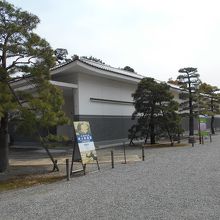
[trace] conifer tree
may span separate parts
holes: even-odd
[[[54,66],[55,62],[53,55],[54,53],[47,41],[43,39],[34,32],[34,30],[40,21],[38,17],[11,4],[6,1],[0,1],[0,173],[6,170],[8,166],[8,123],[12,113],[17,112],[20,119],[27,122],[26,125],[28,125],[30,130],[34,130],[37,122],[39,127],[46,127],[53,126],[58,123],[64,123],[66,120],[61,110],[62,100],[60,91],[49,83],[50,76],[49,73],[50,68]],[[21,80],[28,79],[33,87],[33,94],[28,90],[16,94],[12,87],[13,82],[15,78],[19,78]],[[21,105],[24,101],[25,103]]]
[[[181,126],[181,118],[179,114],[177,113],[178,111],[179,104],[175,101],[173,100],[171,100],[165,104],[164,105],[161,109],[162,113],[159,117],[159,118],[161,133],[162,134],[165,132],[168,136],[172,147],[174,144],[174,139],[178,137],[178,141],[180,141],[180,135],[183,131],[183,130]]]
[[[202,106],[201,113],[202,114],[207,115],[211,117],[211,121],[210,126],[212,135],[213,134],[215,134],[214,123],[215,119],[215,115],[220,114],[220,97],[219,93],[220,89],[217,87],[206,83],[202,83],[199,88],[199,92],[202,100],[203,100],[202,104],[199,105]]]
[[[197,68],[187,67],[189,68],[183,68],[179,70],[180,75],[177,77],[178,83],[179,84],[181,89],[182,89],[182,93],[180,95],[181,100],[182,98],[182,102],[180,104],[180,112],[181,112],[186,116],[189,118],[189,136],[193,136],[194,134],[194,116],[196,116],[195,111],[195,105],[197,101],[196,96],[196,90],[200,82],[199,78],[199,74],[197,72]]]
[[[169,137],[173,136],[173,131],[171,131],[171,127],[166,127],[164,123],[170,122],[174,123],[176,128],[176,123],[179,123],[177,119],[175,111],[176,111],[178,107],[178,103],[173,100],[173,96],[170,91],[168,85],[164,83],[158,83],[152,78],[143,78],[139,84],[134,94],[132,95],[134,100],[135,111],[133,114],[133,119],[138,118],[136,127],[135,131],[141,136],[145,135],[145,139],[149,134],[150,138],[151,144],[156,144],[156,136],[159,136],[161,132],[165,130],[169,133]],[[175,117],[172,116],[175,115]]]

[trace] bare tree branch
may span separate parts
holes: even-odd
[[[29,61],[20,62],[16,62],[19,60],[24,58],[23,54],[22,56],[19,57],[14,61],[13,62],[11,65],[6,68],[8,70],[14,67],[19,64],[36,64],[30,60],[36,57],[32,56],[27,60]]]

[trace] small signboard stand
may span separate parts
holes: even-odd
[[[207,116],[201,115],[199,115],[199,122],[198,120],[199,125],[198,129],[199,131],[200,145],[201,143],[204,144],[204,138],[207,138],[209,135],[209,133],[207,129]]]
[[[85,176],[85,174],[86,164],[84,164],[82,163],[82,159],[80,153],[78,145],[76,141],[76,138],[74,138],[73,145],[72,161],[71,164],[70,175],[72,175],[78,173],[83,172]],[[82,169],[73,170],[74,168],[74,162],[80,162],[82,166]]]
[[[74,135],[73,150],[71,167],[70,174],[75,174],[83,171],[85,176],[86,170],[86,165],[89,163],[96,161],[97,167],[99,171],[100,169],[96,152],[94,144],[91,133],[89,122],[82,121],[78,121],[73,123],[74,127]],[[76,162],[80,162],[82,166],[82,169],[74,170],[73,167],[73,163]]]

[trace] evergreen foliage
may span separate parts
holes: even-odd
[[[211,84],[202,83],[199,88],[200,98],[202,101],[200,105],[201,111],[200,109],[201,114],[210,116],[211,118],[211,125],[210,123],[211,133],[214,134],[215,134],[214,126],[215,116],[216,115],[220,114],[220,96],[219,92],[220,90],[218,87],[210,85]]]
[[[61,48],[57,48],[57,50],[56,48],[54,52],[56,59],[56,60],[58,63],[59,64],[63,62],[67,62],[71,60],[72,59],[67,59],[68,52],[67,49]]]
[[[60,63],[64,61],[66,61],[68,53],[67,49],[61,48],[57,48],[54,52],[55,55],[58,63]]]
[[[170,91],[168,85],[164,83],[158,83],[152,78],[146,78],[142,79],[133,95],[135,110],[132,117],[133,119],[137,119],[137,124],[133,126],[130,130],[130,138],[135,137],[139,137],[147,139],[149,135],[151,144],[156,144],[156,136],[159,136],[165,132],[169,135],[172,144],[173,140],[173,137],[178,133],[180,124],[180,120],[178,115],[176,112],[178,109],[178,103],[173,100],[173,96]]]
[[[183,68],[179,70],[180,75],[177,77],[178,85],[179,83],[181,90],[182,88],[182,93],[180,93],[180,99],[182,99],[182,101],[180,104],[180,112],[184,115],[188,117],[189,117],[189,135],[192,136],[194,135],[194,116],[196,116],[197,115],[195,109],[196,111],[197,99],[197,89],[200,83],[199,75],[197,72],[197,68],[187,67],[189,68]]]
[[[89,57],[85,56],[80,57],[84,59],[85,59],[96,62],[101,64],[105,64],[106,63],[102,61],[102,60],[92,56]]]
[[[135,73],[133,72],[135,72],[134,69],[129,66],[125,66],[123,69],[127,71]]]
[[[66,123],[67,120],[61,110],[61,106],[63,103],[62,95],[59,89],[49,84],[50,75],[49,74],[49,69],[55,65],[54,51],[51,48],[48,42],[33,32],[37,25],[40,21],[38,17],[11,4],[6,1],[0,1],[0,172],[5,171],[8,166],[8,123],[11,115],[18,116],[19,121],[23,123],[19,124],[29,131],[34,132],[39,129],[43,128],[47,129],[51,126]],[[15,92],[12,87],[15,78],[26,81],[27,79],[33,88],[34,87],[32,91]]]

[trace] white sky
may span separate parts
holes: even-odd
[[[76,54],[80,56],[93,56],[102,60],[109,65],[122,68],[127,65],[135,69],[137,73],[165,81],[172,77],[174,79],[177,77],[179,69],[185,67],[197,67],[202,81],[220,87],[220,1],[218,0],[111,0],[15,0],[8,0],[11,3],[35,14],[42,20],[37,29],[38,34],[46,39],[54,49],[59,48],[66,48],[70,55]]]

